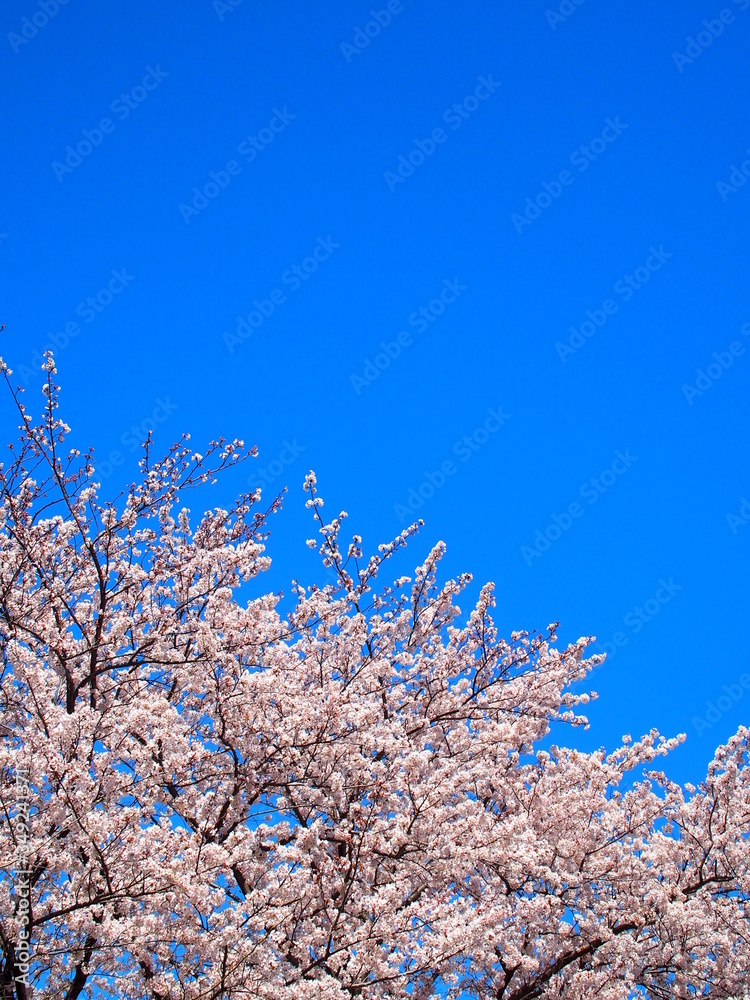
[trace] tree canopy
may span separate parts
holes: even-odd
[[[589,753],[548,743],[552,724],[586,725],[580,682],[603,657],[587,656],[588,637],[560,649],[554,622],[542,633],[518,631],[503,639],[493,625],[491,584],[464,618],[456,603],[470,576],[439,582],[440,542],[411,576],[382,582],[388,561],[419,529],[416,523],[366,557],[360,536],[342,541],[343,514],[326,521],[313,472],[304,480],[317,537],[309,539],[336,582],[293,590],[294,608],[282,615],[277,594],[248,597],[242,588],[267,568],[268,519],[280,500],[264,507],[259,489],[194,518],[187,505],[191,493],[249,454],[241,441],[213,441],[201,456],[184,437],[157,461],[147,440],[137,481],[112,502],[101,498],[93,455],[68,447],[69,428],[59,416],[54,361],[47,356],[44,414],[34,423],[5,364],[2,372],[21,416],[21,435],[0,472],[0,636],[2,655],[0,946],[7,995],[50,998],[92,997],[335,1000],[447,996],[511,1000],[535,998],[740,997],[750,968],[747,728],[718,749],[702,785],[681,787],[652,765],[678,743],[653,731],[610,750]],[[26,775],[28,809],[19,811],[17,774]],[[20,842],[29,876],[24,890],[18,863]]]

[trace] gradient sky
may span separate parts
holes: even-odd
[[[199,444],[220,434],[258,444],[261,456],[223,481],[206,504],[222,505],[251,478],[269,495],[288,485],[283,513],[272,522],[270,589],[323,579],[303,542],[312,532],[301,481],[313,467],[330,514],[347,509],[350,527],[373,549],[418,516],[427,523],[407,554],[413,567],[439,538],[448,544],[444,573],[474,573],[465,611],[485,580],[495,581],[501,630],[542,628],[559,619],[563,641],[594,634],[615,653],[590,681],[601,697],[590,709],[591,730],[567,736],[589,749],[652,729],[689,737],[665,767],[679,780],[699,780],[716,746],[750,718],[749,659],[744,633],[749,596],[750,478],[747,443],[750,334],[748,259],[750,146],[748,57],[750,1],[584,2],[502,4],[411,1],[309,5],[251,0],[175,2],[9,0],[3,6],[0,68],[5,145],[0,232],[3,355],[26,388],[31,413],[40,411],[39,352],[55,341],[64,413],[79,446],[95,445],[103,491],[114,495],[136,473],[136,442],[150,425],[161,450],[186,429]],[[13,414],[4,398],[0,409],[6,441],[16,434]]]

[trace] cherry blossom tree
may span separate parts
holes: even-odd
[[[385,564],[412,539],[416,524],[366,558],[360,537],[342,542],[343,513],[327,522],[313,473],[304,482],[317,536],[309,541],[337,582],[310,588],[293,585],[294,609],[282,614],[279,595],[263,594],[256,579],[267,566],[267,524],[279,501],[263,509],[259,490],[193,518],[188,497],[249,454],[240,442],[212,441],[203,456],[192,451],[185,436],[156,462],[146,441],[138,480],[111,503],[100,499],[93,456],[68,447],[69,429],[59,416],[53,359],[47,356],[44,412],[35,424],[3,364],[3,374],[21,417],[21,434],[0,474],[0,639],[2,643],[0,938],[3,983],[8,997],[335,1000],[444,996],[523,1000],[530,998],[741,997],[750,970],[748,728],[719,748],[701,787],[680,787],[651,767],[677,743],[652,732],[605,754],[550,745],[550,731],[586,725],[580,681],[604,658],[586,655],[589,638],[558,649],[555,623],[541,634],[518,631],[503,640],[492,623],[493,591],[487,585],[465,619],[456,604],[470,577],[439,583],[440,543],[412,575],[382,584]],[[19,892],[16,858],[23,825],[28,828],[28,895]],[[29,820],[19,825],[15,775],[28,772]],[[18,946],[26,927],[30,938],[28,964]]]

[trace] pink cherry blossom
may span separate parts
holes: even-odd
[[[439,582],[440,542],[409,577],[383,582],[387,562],[411,541],[416,524],[367,558],[361,537],[339,543],[345,512],[326,521],[313,472],[304,480],[317,537],[309,540],[338,583],[294,590],[296,605],[287,615],[254,581],[268,566],[267,523],[280,501],[262,507],[259,491],[196,516],[189,495],[248,454],[240,442],[213,441],[199,454],[183,438],[159,461],[145,444],[139,480],[111,502],[100,498],[93,455],[66,448],[69,427],[59,419],[54,363],[48,356],[42,418],[31,420],[4,364],[0,367],[21,415],[20,437],[0,473],[0,636],[2,640],[0,974],[20,998],[92,998],[326,1000],[458,996],[503,1000],[745,997],[750,959],[747,901],[750,890],[748,728],[719,748],[702,785],[679,787],[651,766],[679,742],[651,732],[605,753],[539,743],[551,732],[586,725],[579,683],[602,658],[587,655],[587,637],[560,649],[553,622],[543,634],[499,635],[492,620],[493,590],[487,584],[466,618],[456,604],[471,577]],[[17,958],[23,915],[15,866],[20,830],[13,775],[28,768],[31,961],[26,975]]]

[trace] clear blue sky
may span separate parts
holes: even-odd
[[[220,433],[259,445],[260,459],[217,488],[213,503],[228,503],[230,489],[265,470],[266,494],[288,484],[285,512],[274,522],[268,587],[315,579],[301,480],[312,466],[331,514],[344,507],[368,546],[390,538],[414,515],[427,521],[408,558],[415,564],[438,538],[448,544],[447,572],[496,582],[500,628],[541,628],[559,618],[564,640],[588,633],[621,645],[591,681],[600,694],[581,746],[613,745],[623,732],[689,733],[668,767],[679,779],[699,779],[716,745],[750,717],[750,693],[739,682],[750,666],[744,632],[749,600],[750,490],[747,436],[750,368],[748,245],[750,149],[749,2],[524,2],[298,4],[200,0],[158,3],[11,0],[3,6],[0,69],[3,95],[2,354],[28,386],[31,412],[39,412],[38,352],[56,335],[65,414],[80,445],[95,444],[105,491],[116,492],[135,472],[134,440],[151,424],[160,449],[187,429],[196,444]],[[3,438],[14,436],[15,421],[2,401]],[[693,723],[723,696],[710,727]]]

